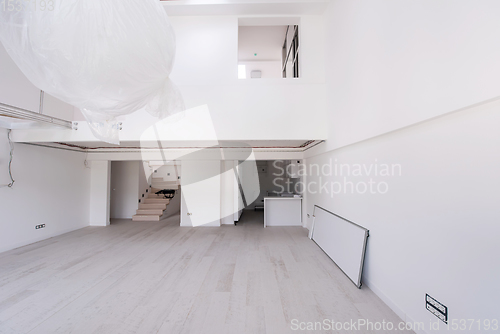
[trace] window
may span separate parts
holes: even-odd
[[[243,65],[239,64],[238,67],[238,79],[246,79],[246,65]]]
[[[293,26],[288,26],[282,48],[282,77],[285,78],[289,77],[298,78],[299,76],[299,43],[298,24]]]

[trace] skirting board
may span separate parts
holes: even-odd
[[[86,225],[84,226],[67,229],[62,230],[62,231],[41,237],[33,238],[27,240],[23,242],[20,242],[9,245],[10,246],[0,248],[0,253],[6,252],[11,250],[29,245],[55,237],[61,235],[81,229],[87,227],[90,225]]]
[[[415,323],[396,303],[384,293],[375,285],[372,283],[368,277],[364,276],[363,279],[363,284],[371,290],[392,310],[404,321],[407,323]],[[416,334],[429,334],[424,330],[417,330],[419,331],[414,330]]]

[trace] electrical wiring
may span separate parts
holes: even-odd
[[[11,188],[14,185],[15,181],[13,178],[12,173],[12,169],[11,167],[13,158],[14,146],[14,145],[10,137],[11,132],[10,128],[7,133],[7,135],[10,147],[10,158],[8,166],[9,174],[11,181],[10,183],[5,185],[1,185],[0,188],[7,187]]]
[[[87,159],[88,155],[88,152],[85,153],[85,157],[84,164],[85,168],[89,169],[92,167],[90,167]]]

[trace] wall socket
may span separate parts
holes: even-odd
[[[45,224],[40,224],[42,225],[37,225],[36,224],[35,229],[38,229],[45,228]]]
[[[446,324],[448,323],[448,308],[444,305],[432,297],[430,295],[426,294],[426,309],[432,313]]]

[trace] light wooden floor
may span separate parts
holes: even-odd
[[[115,221],[110,227],[90,227],[0,254],[0,333],[218,333],[291,333],[291,320],[308,321],[366,319],[373,321],[391,321],[397,324],[401,320],[367,288],[357,289],[316,245],[307,238],[307,230],[300,227],[262,227],[262,213],[249,211],[244,214],[242,223],[237,226],[197,228],[179,227],[178,216],[159,222]]]

